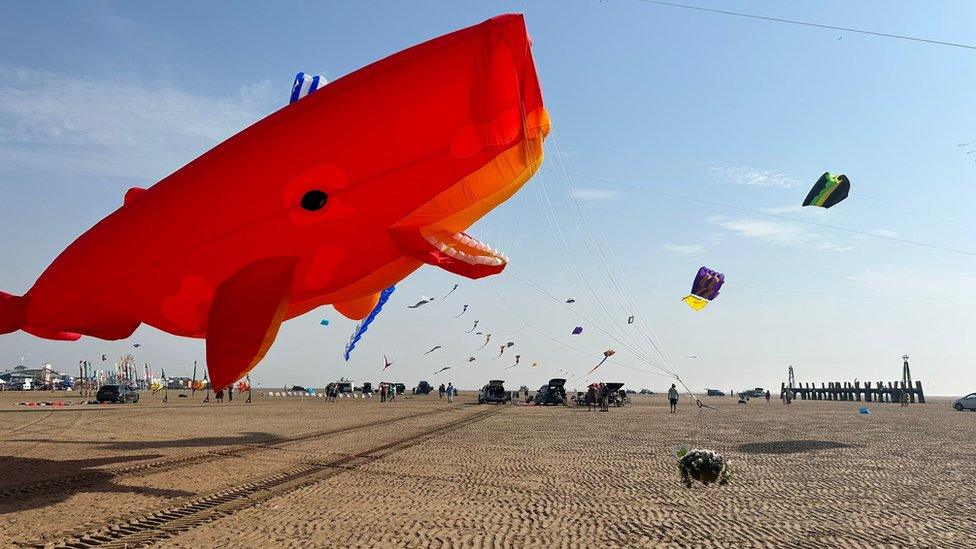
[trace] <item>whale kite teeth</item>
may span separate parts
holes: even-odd
[[[498,249],[462,232],[448,233],[444,233],[424,235],[424,239],[436,249],[448,256],[471,265],[498,266],[508,263],[508,258]]]

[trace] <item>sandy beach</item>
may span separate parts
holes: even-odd
[[[255,395],[255,403],[200,404],[200,395],[163,404],[148,394],[139,405],[26,408],[13,403],[43,394],[8,393],[0,397],[0,545],[54,545],[86,539],[87,546],[117,547],[147,545],[163,547],[506,546],[925,547],[967,547],[976,535],[972,458],[976,453],[976,414],[953,412],[943,398],[916,406],[871,405],[871,415],[857,414],[858,403],[799,401],[788,407],[777,401],[739,405],[731,398],[710,398],[702,415],[685,399],[673,416],[661,396],[635,397],[630,405],[601,414],[574,407],[477,406],[471,393],[451,405],[433,395],[380,404],[379,399],[299,399]],[[680,482],[672,447],[682,443],[715,449],[734,460],[732,485],[686,488]]]

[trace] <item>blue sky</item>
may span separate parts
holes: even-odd
[[[397,358],[388,376],[412,385],[443,366],[453,366],[447,378],[472,389],[495,376],[534,387],[562,370],[584,374],[607,348],[619,351],[596,377],[661,390],[671,382],[598,327],[629,343],[626,318],[633,313],[656,329],[655,342],[669,353],[672,365],[692,387],[778,386],[792,363],[801,381],[896,379],[902,353],[911,354],[914,374],[935,394],[955,394],[976,389],[970,326],[976,312],[975,257],[770,217],[761,212],[974,252],[970,186],[976,155],[957,145],[976,139],[972,100],[975,51],[694,12],[630,1],[599,2],[297,3],[286,8],[266,3],[113,3],[109,2],[7,3],[0,6],[0,250],[0,290],[23,294],[61,249],[120,204],[125,188],[150,185],[229,136],[285,104],[295,71],[317,72],[333,79],[400,49],[503,12],[525,12],[548,108],[554,123],[547,166],[524,190],[477,225],[471,232],[510,253],[511,270],[489,281],[465,281],[451,298],[413,311],[404,307],[422,295],[443,296],[455,277],[429,267],[405,281],[348,364],[339,357],[354,324],[326,308],[289,322],[253,377],[264,386],[291,384],[321,385],[340,376],[376,382],[384,353]],[[971,2],[852,2],[700,1],[698,5],[958,42],[969,40],[976,10]],[[203,344],[142,327],[130,341],[55,343],[16,334],[0,337],[0,365],[48,361],[70,371],[79,360],[119,355],[141,341],[136,358],[178,375],[203,358]],[[848,173],[854,185],[849,200],[829,211],[797,209],[812,182],[824,171]],[[696,314],[679,302],[701,264],[725,272],[729,281],[716,303]],[[732,206],[737,210],[564,174],[568,172]],[[484,341],[465,333],[475,318],[496,334],[485,351],[474,351]],[[578,319],[563,306],[526,285],[526,280],[558,298],[575,297]],[[547,195],[567,249],[547,222]],[[603,245],[613,279],[607,277],[591,236]],[[627,279],[626,297],[618,301],[610,286]],[[510,340],[517,345],[496,361],[497,345]],[[582,337],[568,336],[577,323],[586,327]],[[587,223],[577,214],[574,191]],[[466,302],[470,311],[452,320]],[[445,348],[422,357],[435,344]]]

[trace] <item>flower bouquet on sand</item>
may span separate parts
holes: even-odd
[[[695,480],[707,485],[713,483],[724,485],[729,483],[732,475],[731,468],[731,461],[711,450],[703,449],[691,449],[687,446],[675,447],[675,454],[679,461],[679,469],[683,482],[690,488]]]

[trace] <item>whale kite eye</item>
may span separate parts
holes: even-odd
[[[328,195],[324,192],[320,190],[313,190],[305,193],[301,200],[301,205],[303,209],[310,211],[317,211],[324,207],[328,199]]]

